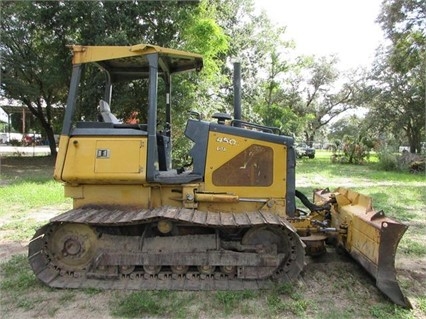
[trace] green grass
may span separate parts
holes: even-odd
[[[410,255],[414,257],[425,257],[426,255],[426,246],[424,242],[415,241],[415,240],[408,238],[402,238],[399,247],[402,252],[408,255]]]
[[[247,301],[257,297],[257,292],[246,290],[248,291],[236,291],[238,292],[230,291],[219,291],[213,294],[216,302],[216,307],[223,310],[224,315],[229,315],[236,311],[241,311],[241,305]],[[245,307],[245,315],[249,314],[252,310]]]
[[[374,318],[378,318],[399,319],[410,319],[414,318],[410,312],[410,311],[400,308],[396,307],[393,305],[375,305],[370,308],[370,315]]]
[[[11,208],[19,214],[20,212],[25,213],[26,210],[39,207],[57,204],[65,202],[62,185],[59,183],[52,180],[47,180],[43,179],[41,180],[13,181],[6,187],[2,187],[0,194],[0,217],[7,215],[10,213]]]
[[[0,290],[2,298],[0,300],[1,308],[9,306],[11,303],[16,305],[17,308],[21,308],[27,311],[34,308],[40,301],[40,297],[36,294],[31,293],[40,288],[41,285],[34,275],[29,266],[26,256],[20,255],[15,255],[8,261],[6,263],[0,264],[0,272],[3,278],[0,284]]]
[[[66,204],[70,205],[71,201],[69,198],[65,198],[63,188],[61,184],[53,180],[53,159],[49,157],[37,157],[15,158],[1,158],[1,164],[0,205],[0,231],[6,231],[4,238],[18,241],[30,239],[37,228],[44,223],[31,217],[31,212],[36,211],[41,211],[43,207],[47,207],[53,205]]]
[[[5,237],[11,240],[23,240],[31,238],[37,228],[41,226],[43,222],[38,221],[31,217],[30,211],[41,211],[43,207],[60,204],[71,203],[70,199],[64,197],[62,184],[51,180],[45,180],[13,181],[6,187],[1,187],[0,198],[0,218],[3,218],[3,222],[0,222],[0,231],[7,231]]]
[[[111,311],[112,315],[121,318],[141,318],[154,316],[158,316],[170,318],[190,318],[188,304],[194,299],[192,293],[181,293],[165,291],[141,291],[128,294],[116,293],[116,299],[111,306]]]
[[[128,294],[117,294],[117,298],[111,306],[112,314],[120,318],[140,318],[144,317],[179,318],[191,318],[214,317],[223,318],[243,315],[244,316],[258,318],[262,317],[269,318],[281,317],[286,314],[301,316],[307,311],[310,305],[310,301],[306,300],[296,289],[287,284],[285,290],[279,287],[268,292],[252,291],[228,291],[206,292],[175,292],[163,291],[155,292],[147,291],[135,292]],[[264,304],[257,308],[259,298]],[[197,306],[202,302],[203,306],[197,310]]]
[[[37,229],[41,227],[46,222],[36,221],[30,218],[28,219],[20,219],[5,223],[5,224],[0,226],[0,231],[6,231],[7,234],[4,235],[4,238],[15,241],[23,241],[32,238]]]
[[[276,286],[266,297],[268,308],[270,313],[278,316],[286,315],[295,315],[298,317],[305,315],[306,311],[309,309],[311,302],[303,297],[303,293],[296,287],[287,283]]]
[[[27,261],[26,257],[22,255],[14,255],[10,260],[3,264],[1,264],[1,270],[5,278],[0,284],[0,289],[4,292],[8,292],[15,293],[19,294],[37,286],[38,282],[31,271]]]

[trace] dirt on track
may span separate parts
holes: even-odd
[[[375,286],[374,280],[357,264],[347,256],[338,254],[331,248],[326,256],[315,259],[309,259],[308,263],[297,284],[303,292],[303,298],[310,301],[315,305],[315,309],[304,314],[306,318],[318,318],[317,314],[331,306],[336,310],[355,309],[365,306],[386,303],[386,299]],[[37,289],[33,290],[26,296],[28,300],[39,300],[30,309],[11,303],[6,305],[2,302],[0,312],[1,318],[19,319],[24,318],[57,318],[66,319],[83,318],[87,319],[104,318],[118,318],[111,315],[112,311],[111,305],[118,295],[116,291],[104,291],[89,295],[87,291],[71,290],[56,290],[52,291],[40,285]],[[396,264],[398,279],[407,298],[413,298],[426,295],[426,258],[411,258],[402,254],[397,254]],[[0,192],[2,187],[7,187],[10,181],[32,173],[41,176],[51,176],[54,162],[52,158],[1,158],[1,175],[7,178],[0,180]],[[4,262],[17,255],[26,255],[29,239],[20,242],[7,239],[7,231],[0,230],[0,260]],[[69,204],[62,204],[33,209],[27,212],[27,217],[42,222],[46,222],[51,218],[71,208]],[[206,311],[202,305],[206,302],[203,297],[199,297],[199,303],[190,307],[201,307],[191,311],[199,318],[259,318],[259,315],[244,315],[226,314],[215,311]],[[418,304],[414,304],[415,310],[411,311],[412,318],[424,318],[425,311],[418,309]],[[7,222],[8,216],[0,217],[0,226]],[[426,230],[426,225],[423,221],[422,225],[413,225]],[[132,292],[119,292],[120,297]],[[268,318],[277,318],[282,316],[267,315]],[[286,315],[287,318],[299,318],[299,315],[290,316]],[[0,272],[0,280],[4,281],[4,274]],[[426,233],[422,239],[426,241]],[[355,312],[353,318],[358,318]]]

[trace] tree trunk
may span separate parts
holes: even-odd
[[[312,131],[310,134],[309,131],[305,130],[304,132],[305,138],[305,142],[309,147],[313,147],[313,144],[315,136],[315,131]]]
[[[407,130],[405,130],[409,144],[410,149],[410,153],[416,153],[420,154],[421,152],[421,134],[419,129],[418,128],[411,125],[408,125]]]
[[[55,139],[53,130],[51,126],[49,124],[49,126],[45,128],[46,136],[47,136],[52,157],[56,157],[57,153],[56,145],[56,141]]]
[[[44,131],[45,131],[49,144],[51,155],[52,157],[56,157],[57,153],[56,146],[56,142],[54,136],[53,128],[52,127],[49,123],[44,120],[41,120],[39,121],[42,126]]]
[[[24,100],[24,102],[32,113],[33,114],[35,115],[41,125],[47,136],[52,157],[56,157],[57,153],[56,146],[53,129],[50,120],[48,119],[44,116],[40,101],[37,101],[40,103],[36,103],[37,107],[36,109],[29,100]],[[46,103],[46,111],[50,111],[51,105],[50,103]]]
[[[349,157],[348,163],[351,164],[353,164],[354,152],[355,151],[351,151]]]

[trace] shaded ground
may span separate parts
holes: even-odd
[[[0,180],[6,182],[7,179],[13,178],[14,179],[29,176],[52,177],[55,160],[53,157],[47,156],[40,156],[4,157],[0,157],[0,174],[5,177]]]

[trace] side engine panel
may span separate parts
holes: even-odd
[[[274,201],[282,203],[274,212],[281,215],[287,214],[291,216],[294,212],[295,174],[294,168],[295,164],[292,139],[288,137],[229,126],[211,123],[209,129],[204,181],[205,192],[227,193],[239,196],[240,200],[270,200],[269,205]]]
[[[62,168],[62,171],[56,173],[54,178],[70,183],[78,184],[85,183],[122,183],[127,184],[142,183],[146,181],[147,140],[146,136],[135,137],[127,136],[113,136],[74,136],[69,139],[66,148],[60,148],[60,152],[65,152],[65,155],[59,154],[56,166]]]

